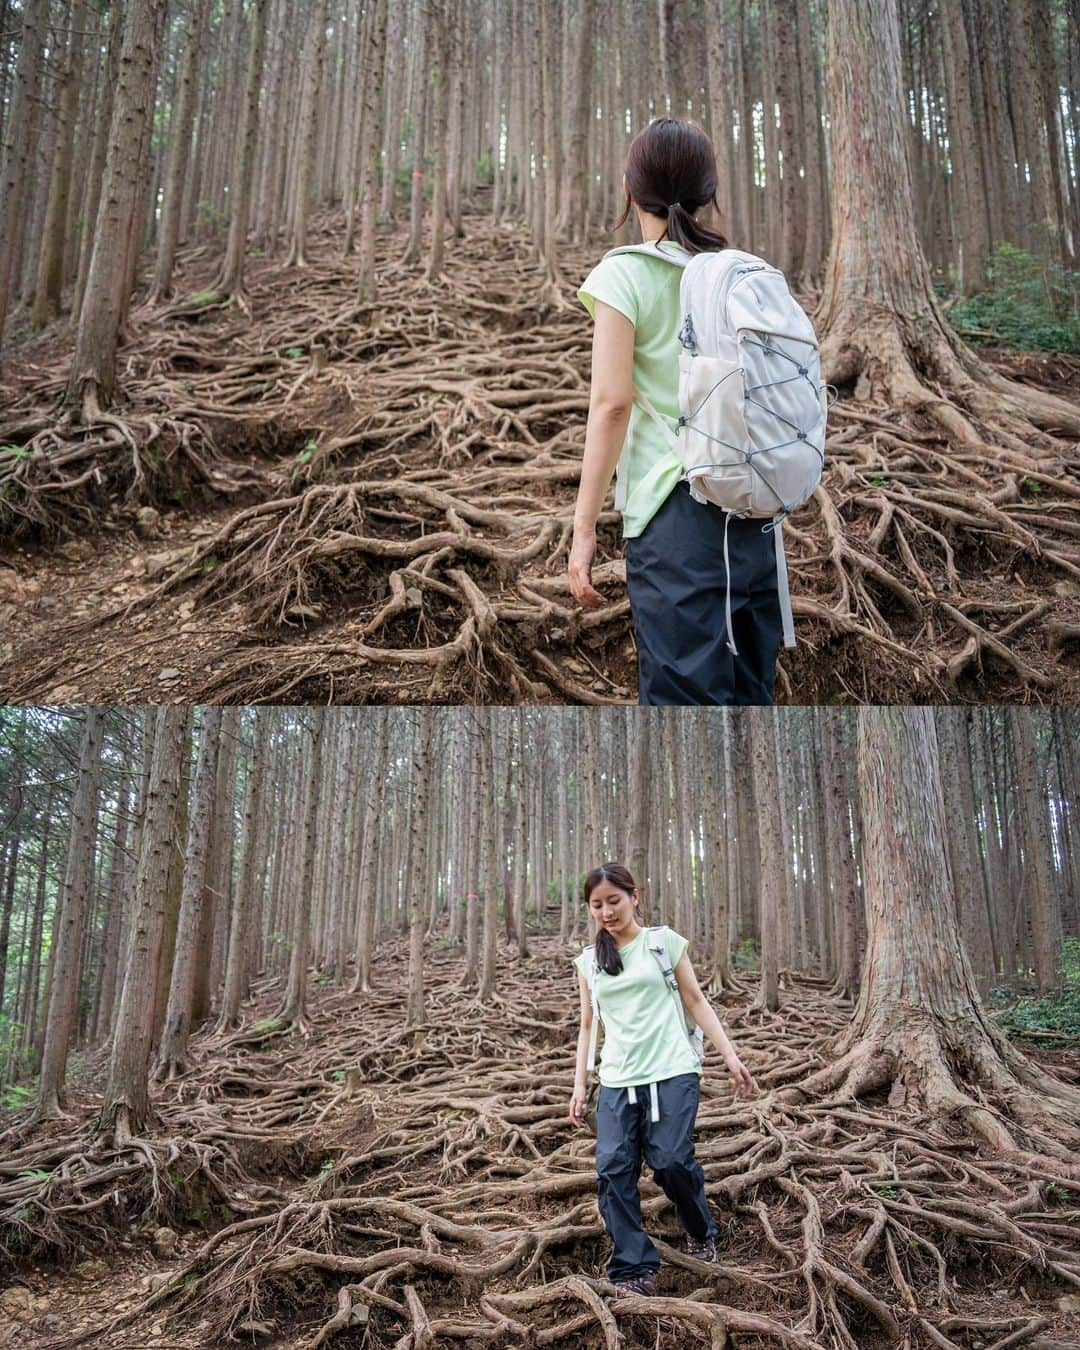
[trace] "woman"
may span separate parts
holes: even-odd
[[[659,1257],[642,1224],[638,1186],[643,1153],[688,1234],[687,1253],[704,1261],[716,1260],[716,1228],[705,1197],[703,1171],[694,1158],[692,1136],[703,1067],[688,1037],[685,1016],[689,1016],[723,1057],[739,1097],[754,1091],[753,1079],[737,1055],[718,1018],[701,991],[686,952],[688,941],[668,928],[646,930],[639,922],[640,898],[633,878],[623,865],[611,861],[592,870],[586,878],[583,896],[596,925],[596,943],[575,959],[580,988],[581,1018],[570,1120],[579,1127],[585,1122],[588,1062],[592,1040],[594,995],[604,1030],[596,1124],[596,1160],[600,1211],[613,1246],[606,1274],[624,1292],[655,1295]],[[665,971],[673,971],[675,988],[670,987]]]
[[[590,581],[598,517],[617,464],[615,506],[622,514],[628,588],[638,652],[640,703],[657,705],[770,704],[782,630],[774,538],[760,520],[730,518],[725,562],[725,515],[718,507],[692,499],[682,468],[659,426],[634,400],[635,391],[674,427],[678,417],[679,292],[682,268],[637,251],[604,257],[577,292],[595,322],[589,415],[568,570],[572,594],[579,605],[596,606],[604,602]],[[727,247],[725,239],[695,218],[701,208],[716,201],[715,151],[703,131],[692,123],[658,118],[641,131],[630,144],[623,183],[628,198],[618,228],[634,206],[644,242],[683,256]],[[730,574],[731,635],[724,615]]]

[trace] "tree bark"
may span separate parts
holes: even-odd
[[[892,1085],[891,1105],[920,1100],[932,1114],[960,1120],[993,1148],[1014,1155],[1020,1150],[1004,1115],[1011,1115],[1037,1151],[1068,1165],[1080,1140],[1080,1092],[1045,1073],[1010,1045],[981,1006],[961,936],[946,858],[945,817],[932,709],[910,707],[858,709],[858,773],[864,813],[873,808],[877,821],[864,840],[865,886],[868,945],[858,1005],[833,1063],[800,1084],[800,1096],[831,1092],[840,1100]],[[984,1105],[983,1092],[995,1095],[997,1110]]]
[[[69,408],[85,422],[93,422],[116,395],[116,355],[125,296],[127,250],[133,224],[141,207],[144,184],[139,172],[142,142],[152,111],[156,63],[167,0],[130,0],[125,19],[124,33],[101,198],[82,309],[79,318],[66,398]]]
[[[102,1129],[119,1147],[144,1130],[149,1114],[148,1077],[158,970],[166,919],[168,873],[174,844],[188,708],[168,706],[157,709],[129,937],[124,958],[124,982],[120,1000],[101,1117]]]
[[[94,852],[106,710],[98,707],[86,708],[79,758],[77,784],[71,808],[71,822],[63,886],[56,912],[53,937],[54,959],[40,1075],[39,1098],[35,1116],[40,1119],[54,1119],[62,1116],[66,1065],[75,1023],[80,958],[86,922],[91,908],[94,880]]]
[[[207,959],[208,953],[198,951],[197,938],[206,889],[208,850],[216,785],[218,758],[221,746],[222,708],[211,705],[204,710],[194,787],[193,800],[185,847],[181,900],[163,1035],[158,1054],[158,1075],[171,1079],[186,1067],[187,1046],[191,1028],[191,1013],[196,961]]]

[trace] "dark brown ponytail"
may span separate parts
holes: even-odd
[[[716,198],[717,180],[715,153],[706,133],[696,123],[658,117],[635,136],[628,150],[625,171],[628,192],[623,212],[613,228],[617,229],[627,220],[633,200],[645,212],[667,219],[666,236],[692,254],[723,249],[729,246],[724,235],[708,228],[695,218],[695,213],[709,201],[720,211]]]
[[[617,862],[607,862],[589,871],[584,884],[584,899],[587,906],[594,887],[607,881],[629,896],[636,890],[636,883],[626,867]],[[598,966],[609,975],[616,975],[622,972],[623,966],[614,938],[606,929],[598,928],[595,941],[595,952]]]

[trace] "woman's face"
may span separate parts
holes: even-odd
[[[603,927],[615,937],[632,932],[636,926],[636,910],[637,892],[628,893],[611,882],[601,881],[591,892],[589,900],[590,911],[598,927]]]

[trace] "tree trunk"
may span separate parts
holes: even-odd
[[[16,62],[11,104],[7,114],[3,147],[0,201],[0,345],[2,343],[7,317],[17,285],[18,240],[21,232],[26,191],[34,180],[31,172],[32,126],[43,70],[42,51],[49,15],[49,0],[26,0],[23,6],[19,54]]]
[[[168,874],[174,843],[188,708],[168,706],[157,709],[129,937],[124,958],[124,983],[120,1000],[101,1117],[102,1129],[120,1147],[144,1129],[149,1114],[148,1075],[156,997],[155,987],[166,920]]]
[[[102,750],[106,712],[102,707],[86,708],[79,760],[77,783],[71,809],[71,825],[63,885],[55,916],[53,938],[54,958],[40,1077],[39,1100],[35,1115],[40,1119],[56,1119],[62,1114],[67,1057],[74,1030],[84,930],[91,909],[94,884],[94,860]]]
[[[60,312],[68,205],[72,181],[76,115],[82,74],[86,11],[86,0],[74,0],[71,15],[71,29],[58,106],[58,125],[31,317],[34,326],[40,328],[56,317]]]
[[[890,1105],[920,1099],[932,1114],[960,1120],[993,1148],[1015,1154],[1018,1146],[1003,1116],[1010,1113],[1035,1149],[1068,1164],[1080,1140],[1080,1091],[1055,1080],[1011,1046],[982,1007],[963,946],[946,858],[945,817],[933,714],[929,708],[858,709],[858,773],[864,812],[875,811],[875,827],[865,833],[864,852],[868,945],[858,1006],[832,1064],[799,1085],[801,1096],[833,1091],[838,1100],[893,1085]],[[996,1110],[983,1103],[985,1093],[993,1094]]]
[[[308,723],[306,731],[310,740],[304,788],[300,859],[296,877],[296,894],[294,898],[289,969],[285,996],[276,1017],[288,1028],[298,1030],[305,1036],[309,1031],[306,1015],[307,970],[310,944],[310,921],[314,872],[317,821],[322,773],[325,719],[325,709],[313,707],[307,711]]]
[[[931,416],[964,448],[985,455],[987,435],[970,421],[975,417],[993,428],[994,438],[1025,458],[1057,454],[1052,442],[1041,444],[1030,423],[1080,435],[1080,413],[1059,398],[1022,388],[992,371],[956,338],[948,326],[932,290],[930,272],[918,238],[913,208],[914,193],[905,142],[906,112],[899,76],[902,69],[896,0],[831,0],[828,13],[826,74],[833,173],[832,242],[823,295],[815,317],[825,379],[841,385],[861,381],[856,390],[877,395],[895,407]]]
[[[254,0],[251,17],[248,62],[240,122],[236,132],[235,152],[230,181],[230,224],[225,254],[213,288],[222,299],[234,298],[250,319],[251,311],[244,284],[244,269],[250,213],[251,190],[254,168],[259,104],[268,18],[272,0]]]
[[[185,1068],[188,1040],[191,1029],[191,1010],[196,961],[207,959],[207,953],[199,951],[197,942],[202,908],[206,900],[207,858],[216,786],[218,758],[221,746],[222,708],[212,705],[204,710],[194,788],[193,800],[184,853],[183,883],[163,1036],[159,1047],[158,1074],[170,1079]]]
[[[413,753],[411,780],[413,799],[410,845],[411,864],[409,869],[409,963],[408,968],[406,1026],[418,1036],[426,1022],[424,998],[423,962],[424,919],[429,887],[429,817],[431,794],[431,760],[434,713],[429,705],[418,710]]]
[[[152,110],[156,59],[168,0],[130,0],[125,19],[123,42],[101,198],[82,309],[79,318],[66,398],[69,408],[85,422],[93,422],[115,397],[116,353],[125,301],[126,265],[129,237],[142,203],[144,184],[139,172],[143,139]]]

